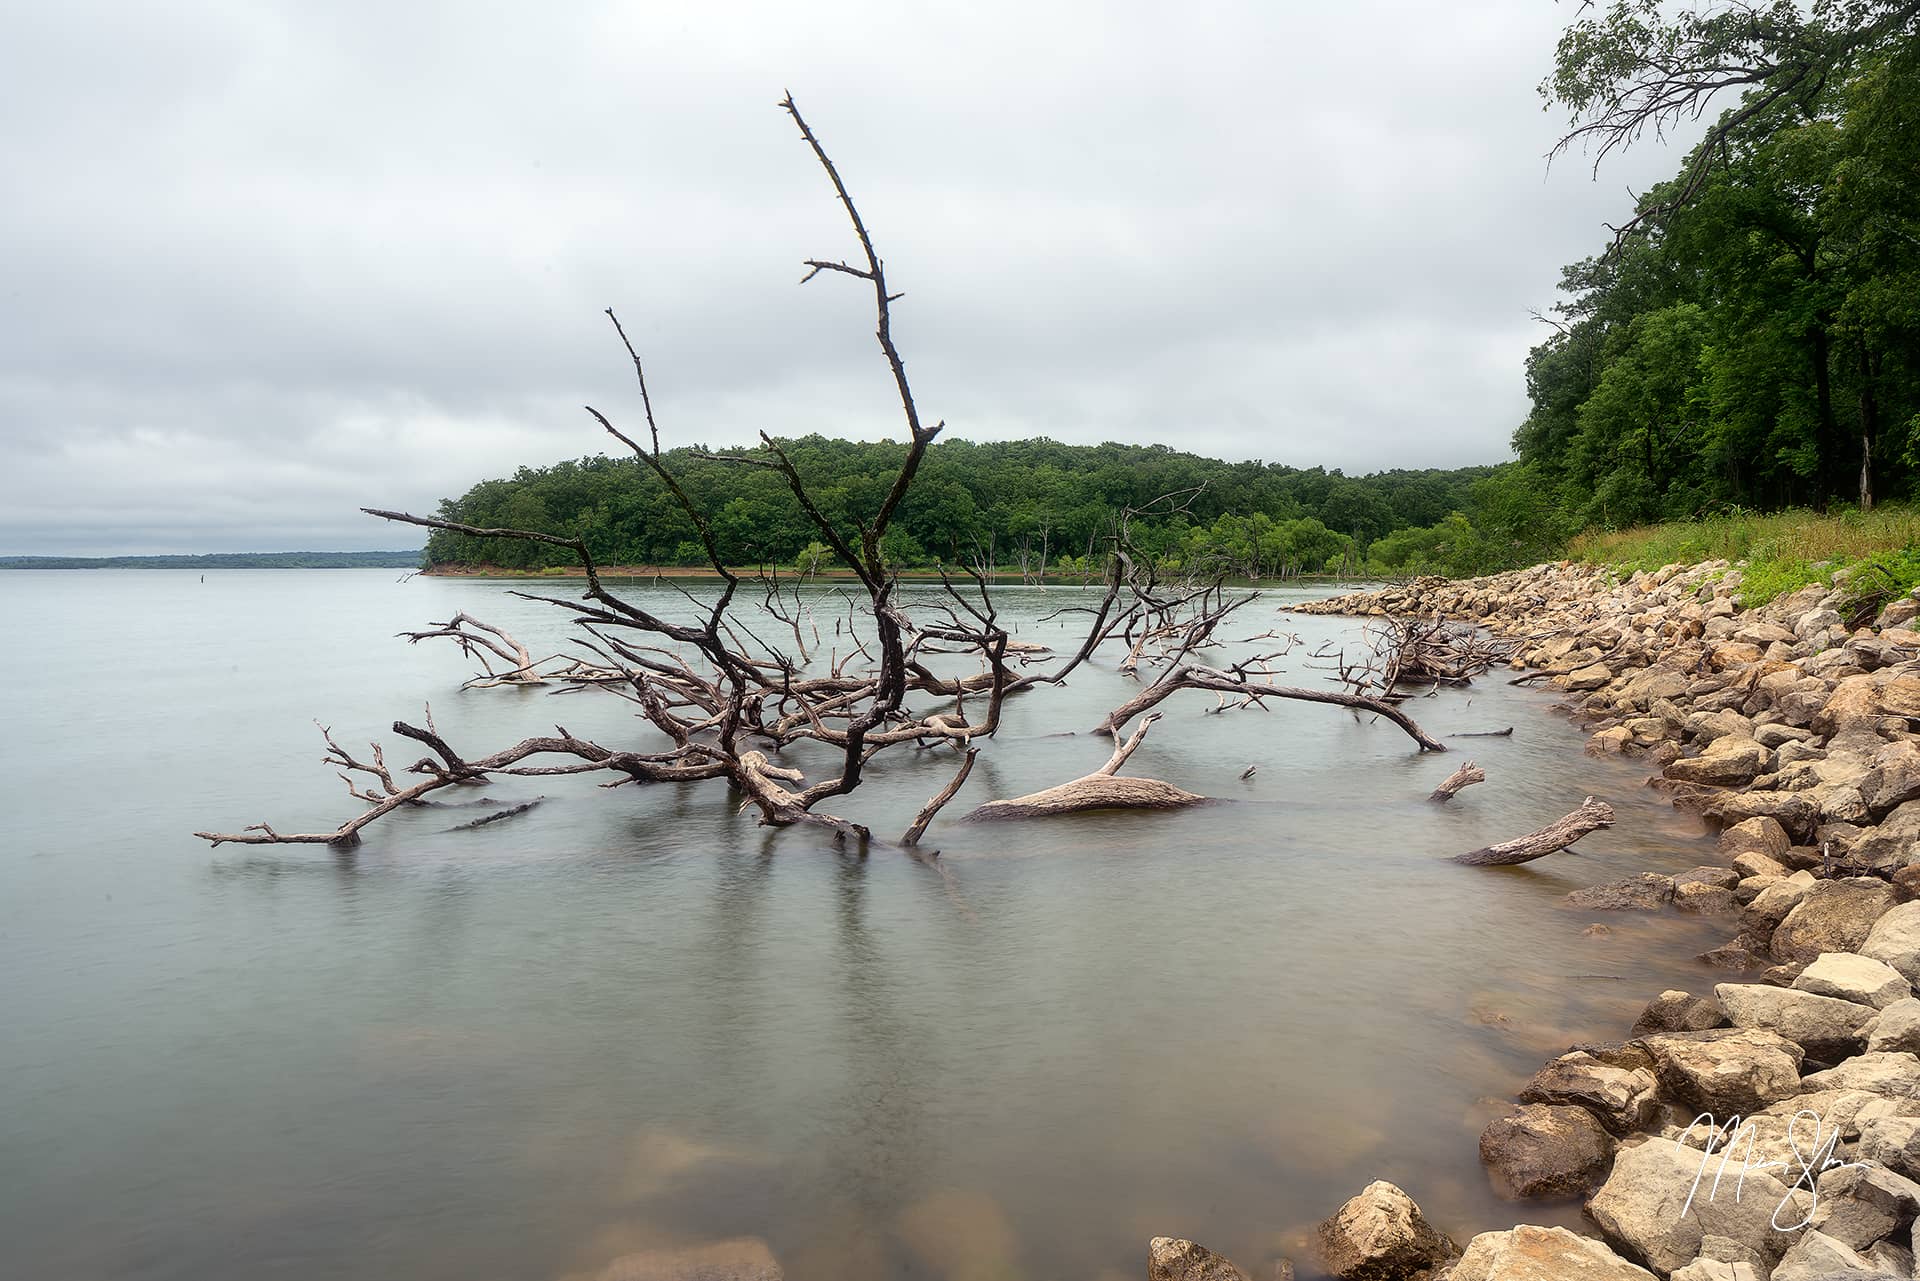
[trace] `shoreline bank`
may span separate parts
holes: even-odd
[[[1374,1182],[1319,1227],[1323,1266],[1352,1281],[1533,1281],[1538,1278],[1739,1281],[1913,1278],[1920,1206],[1920,780],[1920,599],[1876,600],[1842,580],[1813,585],[1751,610],[1739,606],[1740,568],[1718,561],[1617,577],[1605,567],[1559,562],[1471,580],[1428,579],[1292,607],[1305,614],[1444,617],[1515,640],[1514,681],[1550,681],[1594,754],[1642,759],[1674,803],[1720,826],[1720,863],[1669,877],[1649,873],[1569,893],[1568,906],[1595,913],[1684,911],[1725,921],[1734,937],[1699,960],[1726,973],[1709,994],[1660,992],[1623,1039],[1574,1046],[1546,1063],[1480,1136],[1480,1157],[1497,1190],[1512,1201],[1581,1199],[1588,1232],[1523,1224],[1456,1243],[1431,1226],[1407,1192]],[[1246,1275],[1194,1243],[1159,1237],[1150,1245],[1150,1279]]]

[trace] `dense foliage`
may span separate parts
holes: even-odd
[[[1495,468],[1385,472],[1365,477],[1256,462],[1226,463],[1158,446],[1075,446],[1041,439],[987,444],[947,439],[932,446],[885,546],[894,563],[907,567],[980,559],[1008,572],[1075,573],[1101,561],[1124,512],[1132,545],[1166,563],[1260,577],[1359,569],[1369,547],[1412,527],[1439,527],[1487,488]],[[705,564],[694,531],[660,483],[631,460],[590,457],[479,484],[461,498],[443,503],[439,515],[466,524],[580,535],[602,563],[664,566]],[[711,521],[723,560],[732,563],[828,568],[831,559],[777,473],[711,459],[698,450],[675,450],[664,459]],[[848,522],[877,508],[905,447],[812,437],[783,443],[827,517]],[[430,562],[490,562],[522,570],[570,564],[566,549],[435,532],[427,547]]]
[[[1657,0],[1612,0],[1585,7],[1566,32],[1542,92],[1574,115],[1567,143],[1604,155],[1699,113],[1720,94],[1739,95],[1672,180],[1645,194],[1602,253],[1566,269],[1556,332],[1527,358],[1531,412],[1513,439],[1519,462],[1457,471],[1393,471],[1362,477],[1255,462],[1226,464],[1154,446],[944,442],[934,447],[885,548],[902,567],[977,557],[1004,571],[1080,573],[1095,565],[1125,512],[1133,546],[1171,566],[1258,577],[1325,571],[1481,573],[1557,556],[1579,532],[1797,508],[1869,507],[1913,492],[1920,450],[1920,0],[1708,0],[1678,7]],[[441,508],[454,521],[579,535],[608,564],[703,564],[693,531],[662,489],[633,464],[592,457],[484,483]],[[829,559],[775,474],[676,451],[668,461],[709,513],[727,561],[825,567]],[[853,520],[876,509],[902,447],[811,438],[790,445],[829,518]],[[429,559],[535,569],[566,563],[566,551],[435,533]],[[1790,573],[1815,573],[1822,561],[1786,555]]]
[[[1597,82],[1619,86],[1672,78],[1664,58],[1719,59],[1719,68],[1747,66],[1750,87],[1674,180],[1646,194],[1641,209],[1660,213],[1636,222],[1609,253],[1567,269],[1559,330],[1527,362],[1533,411],[1514,439],[1519,456],[1579,525],[1612,528],[1742,506],[1760,510],[1874,500],[1909,493],[1920,462],[1920,46],[1912,31],[1920,5],[1861,3],[1715,7],[1663,28],[1641,0],[1620,0],[1562,43],[1559,91],[1576,106],[1593,100]]]

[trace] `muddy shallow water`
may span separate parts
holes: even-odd
[[[1424,757],[1393,727],[1305,703],[1210,716],[1211,695],[1180,694],[1128,768],[1225,800],[1193,811],[987,826],[956,823],[966,805],[1063,781],[1104,761],[1111,743],[1084,733],[1134,688],[1106,664],[1016,700],[956,806],[930,832],[934,867],[879,846],[863,857],[813,833],[759,829],[718,785],[602,791],[583,781],[502,784],[499,796],[551,798],[521,819],[460,833],[446,811],[400,815],[346,856],[313,847],[207,849],[190,831],[260,821],[325,829],[354,810],[320,756],[315,717],[358,744],[428,700],[454,744],[484,751],[558,722],[584,734],[638,732],[616,699],[458,687],[471,668],[452,648],[408,647],[392,634],[461,609],[510,626],[544,654],[565,632],[557,610],[509,597],[510,582],[397,578],[393,571],[92,571],[0,575],[0,605],[35,676],[6,692],[7,836],[0,853],[0,1272],[145,1278],[590,1276],[630,1251],[756,1235],[799,1277],[1136,1277],[1150,1235],[1188,1235],[1258,1271],[1369,1179],[1394,1179],[1456,1237],[1521,1221],[1573,1221],[1578,1206],[1518,1207],[1494,1199],[1474,1154],[1479,1127],[1541,1061],[1573,1039],[1621,1035],[1651,994],[1711,980],[1691,958],[1729,932],[1687,918],[1627,916],[1596,937],[1559,896],[1600,880],[1709,862],[1713,844],[1624,763],[1589,759],[1547,695],[1488,680],[1409,705],[1434,734],[1516,728]],[[1515,869],[1462,869],[1444,857],[1539,826],[1591,793],[1612,801],[1620,821],[1570,854]],[[842,812],[893,833],[952,772],[949,756],[897,752]],[[1345,620],[1288,615],[1270,591],[1224,633],[1299,632],[1287,679],[1319,682],[1306,652],[1358,630]],[[1035,621],[1080,597],[1073,589],[1006,589],[999,601],[1023,640],[1062,642],[1075,620]],[[1468,754],[1491,776],[1443,809],[1423,797]],[[671,609],[675,589],[642,585],[635,593]]]

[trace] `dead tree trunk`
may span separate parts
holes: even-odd
[[[1589,795],[1578,809],[1544,828],[1525,836],[1457,856],[1451,861],[1472,866],[1507,866],[1531,861],[1566,848],[1582,837],[1596,830],[1611,827],[1615,818],[1611,805]]]
[[[1429,801],[1442,802],[1449,800],[1465,787],[1485,781],[1487,774],[1472,761],[1468,760],[1452,773],[1429,796]]]
[[[1117,771],[1142,742],[1158,714],[1149,714],[1101,768],[1088,775],[1032,794],[985,803],[967,815],[966,822],[1052,816],[1095,809],[1175,809],[1201,803],[1208,799],[1159,780],[1117,777]]]
[[[1418,744],[1423,751],[1445,752],[1445,745],[1427,734],[1414,720],[1398,707],[1368,695],[1283,686],[1247,679],[1247,672],[1237,669],[1227,671],[1195,665],[1175,669],[1136,696],[1112,711],[1093,732],[1100,735],[1115,735],[1134,715],[1153,707],[1181,689],[1203,689],[1238,697],[1250,704],[1273,698],[1323,703],[1374,713],[1394,723]]]

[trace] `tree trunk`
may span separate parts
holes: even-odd
[[[1487,774],[1472,761],[1468,760],[1457,769],[1438,787],[1431,793],[1428,800],[1438,802],[1444,802],[1450,799],[1465,787],[1485,781]]]
[[[1472,866],[1506,866],[1527,862],[1561,850],[1593,831],[1611,826],[1615,817],[1609,804],[1589,795],[1578,809],[1544,828],[1525,836],[1457,856],[1451,861]]]

